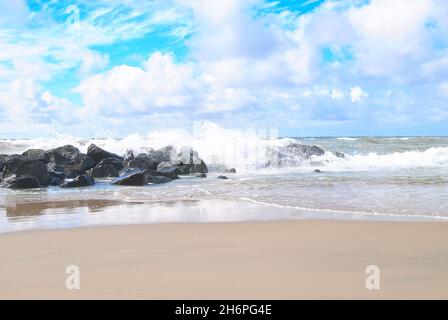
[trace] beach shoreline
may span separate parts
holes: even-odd
[[[269,299],[448,299],[448,222],[387,222],[365,221],[291,220],[287,221],[192,224],[157,224],[126,226],[94,227],[59,230],[38,230],[4,234],[0,234],[0,299]],[[81,289],[71,291],[66,288],[66,267],[75,265],[80,267]],[[372,265],[380,267],[381,290],[367,290],[365,284],[367,277],[366,268]]]

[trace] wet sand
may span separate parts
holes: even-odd
[[[205,224],[161,224],[46,231],[32,231],[0,235],[0,298],[7,299],[23,298],[28,299],[269,299],[373,299],[448,298],[448,223],[363,222],[343,221],[286,221],[276,222]],[[65,270],[68,265],[79,265],[81,274],[81,290],[70,291],[65,288],[66,277]],[[370,291],[365,288],[365,268],[370,265],[380,266],[380,291]]]

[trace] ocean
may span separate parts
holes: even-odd
[[[30,148],[49,149],[70,143],[85,152],[91,142],[109,151],[121,154],[130,149],[137,153],[172,144],[179,148],[186,145],[192,146],[208,164],[221,164],[237,170],[237,174],[226,174],[229,180],[220,180],[216,177],[223,173],[211,172],[207,179],[188,177],[163,185],[151,185],[141,188],[111,186],[108,181],[98,181],[95,186],[85,189],[65,190],[55,187],[40,190],[22,191],[0,189],[0,231],[46,227],[60,227],[84,225],[126,223],[132,213],[132,223],[241,221],[252,220],[301,218],[314,219],[448,220],[448,137],[397,137],[261,138],[252,132],[229,131],[214,128],[195,137],[179,133],[161,132],[146,136],[133,135],[123,139],[77,139],[66,136],[53,139],[13,140],[0,140],[0,154],[20,153]],[[319,146],[327,152],[322,156],[315,156],[308,160],[296,159],[281,167],[265,168],[267,147],[287,145],[293,143]],[[185,207],[185,203],[199,203],[208,202],[208,211],[201,216],[188,217],[190,210],[180,210],[163,217],[163,207]],[[92,217],[103,208],[119,208],[108,216]],[[158,209],[136,210],[136,204],[156,204]],[[43,204],[42,208],[27,213],[22,209],[37,203]],[[287,209],[287,215],[268,214],[270,208],[278,214],[280,209]],[[248,210],[246,215],[239,207],[238,203],[244,203]],[[333,152],[342,152],[346,157],[337,157]],[[210,211],[210,205],[223,206]]]

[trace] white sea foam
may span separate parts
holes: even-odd
[[[448,147],[438,147],[436,148],[431,148],[424,151],[417,151],[397,152],[386,154],[379,154],[375,153],[351,155],[347,155],[345,159],[340,159],[333,157],[325,164],[325,169],[335,171],[365,171],[391,169],[406,169],[429,168],[442,168],[448,166]]]
[[[0,141],[0,153],[21,153],[30,148],[42,149],[46,150],[68,144],[78,147],[82,152],[86,152],[89,145],[93,143],[109,151],[119,154],[123,154],[129,149],[133,150],[136,154],[170,145],[179,149],[184,146],[190,146],[197,150],[202,158],[209,164],[220,164],[236,168],[240,171],[248,170],[253,171],[262,168],[266,163],[266,151],[268,147],[282,147],[297,140],[291,139],[280,139],[274,134],[265,131],[247,130],[233,130],[225,129],[213,123],[206,122],[194,129],[194,133],[178,130],[153,131],[146,135],[134,134],[121,139],[80,139],[66,135],[62,135],[49,139],[16,140]],[[314,157],[306,162],[298,158],[294,166],[304,168],[320,166],[327,171],[362,171],[392,169],[437,168],[448,166],[448,147],[434,147],[423,151],[391,152],[384,154],[377,153],[347,154],[345,158],[337,158],[329,149],[323,157]],[[357,138],[337,138],[336,140],[357,140]]]
[[[357,141],[358,139],[358,138],[342,137],[338,138],[337,139],[337,140],[346,141]]]

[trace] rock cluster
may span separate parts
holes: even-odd
[[[208,168],[204,161],[200,158],[197,152],[190,148],[183,148],[179,154],[174,148],[169,146],[159,150],[155,150],[135,156],[132,151],[127,151],[124,157],[110,152],[93,144],[89,146],[86,154],[81,153],[79,149],[73,146],[69,145],[49,150],[31,149],[20,155],[0,155],[0,187],[15,189],[26,189],[41,188],[51,186],[59,186],[63,188],[77,188],[95,185],[95,179],[101,179],[114,178],[110,184],[120,186],[143,186],[149,184],[162,184],[171,182],[177,179],[182,175],[204,175],[208,174]]]

